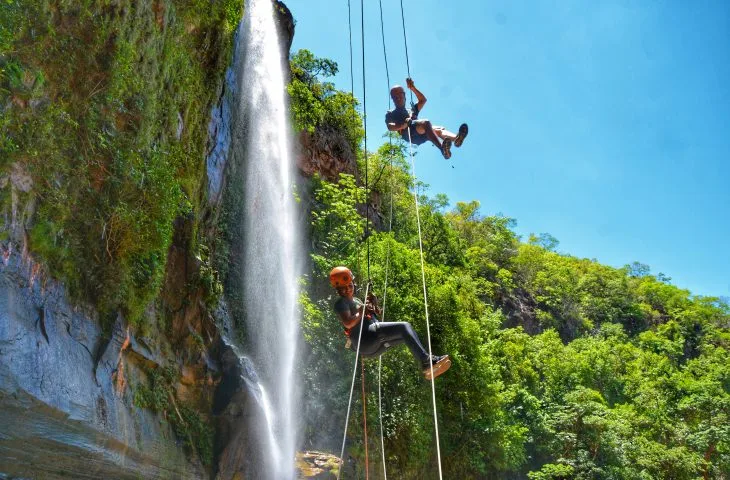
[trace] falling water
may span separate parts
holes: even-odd
[[[293,365],[298,317],[297,301],[298,253],[295,245],[299,238],[296,210],[292,189],[293,175],[289,139],[288,116],[285,97],[285,79],[279,42],[271,0],[247,0],[239,47],[243,64],[238,69],[239,119],[237,137],[242,139],[242,145],[233,145],[232,149],[241,149],[245,158],[242,176],[244,195],[243,248],[244,312],[248,342],[261,382],[260,386],[267,423],[266,438],[260,439],[262,444],[272,443],[258,478],[286,479],[294,476],[294,450],[296,430],[292,415],[293,405]]]

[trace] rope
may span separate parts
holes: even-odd
[[[387,472],[385,458],[385,452],[383,431],[382,416],[382,404],[381,381],[382,355],[378,357],[378,398],[379,414],[381,438],[381,448],[383,467],[383,475],[384,480],[387,480]]]
[[[381,444],[381,449],[383,468],[383,479],[387,480],[387,472],[385,455],[384,436],[384,432],[382,418],[382,405],[381,382],[382,356],[378,357],[378,394],[379,416]],[[382,310],[381,315],[384,322],[385,319],[389,270],[390,248],[391,237],[389,236],[387,240],[385,275],[383,294]],[[391,172],[390,211],[388,233],[392,232],[393,195],[393,194],[392,155],[390,160]]]
[[[363,327],[363,323],[365,314],[365,308],[363,308],[360,320],[360,327],[356,351],[356,355],[352,378],[351,387],[348,403],[343,439],[340,457],[341,462],[344,463],[344,454],[346,442],[347,429],[351,408],[355,380],[357,369],[357,360],[358,360]],[[343,468],[338,468],[337,480],[339,480]],[[369,291],[369,283],[366,285],[365,298],[367,298]]]
[[[412,169],[412,173],[414,180],[414,195],[416,210],[419,241],[419,246],[422,274],[422,280],[424,296],[425,317],[427,330],[427,337],[429,356],[432,356],[432,351],[430,333],[430,324],[428,310],[428,303],[425,276],[425,268],[422,241],[422,236],[418,198],[417,184],[416,182],[417,178],[415,168],[415,162],[412,149],[411,135],[410,128],[408,128],[409,144],[409,154],[411,161]],[[438,427],[438,421],[435,390],[435,384],[433,376],[433,363],[430,361],[432,398],[434,417],[439,475],[439,479],[442,479],[442,471],[440,449],[440,441]],[[404,13],[403,4],[403,0],[400,1],[403,33],[406,57],[408,77],[411,78]],[[412,98],[412,91],[411,94],[411,103],[413,103]]]
[[[402,26],[406,57],[407,69],[408,78],[411,78],[408,50],[406,33],[405,20],[404,15],[403,0],[400,0],[401,13],[402,21]],[[410,101],[413,105],[413,95],[410,91]]]
[[[369,464],[368,451],[367,418],[367,414],[365,388],[365,377],[364,360],[365,359],[361,358],[361,374],[362,396],[363,415],[364,433],[365,461],[365,466],[366,480],[369,480]]]
[[[382,356],[378,357],[378,396],[379,420],[383,474],[384,480],[387,480],[387,472],[384,441],[384,433],[382,417],[382,398],[381,385],[382,363]],[[389,91],[391,85],[390,81],[384,29],[382,0],[379,0],[381,35],[386,76],[387,87]],[[385,276],[383,294],[382,310],[381,315],[384,322],[385,318],[389,269],[390,249],[391,237],[388,237],[387,246],[386,257]],[[390,197],[390,208],[388,232],[392,233],[393,190],[393,180],[392,167],[393,163],[392,152],[392,138],[389,134],[391,180]],[[388,93],[388,105],[390,110],[391,102],[391,97]]]
[[[369,198],[368,169],[367,134],[366,92],[365,69],[365,47],[364,24],[364,0],[361,0],[361,31],[362,53],[362,74],[363,96],[363,113],[364,135],[364,151],[365,173],[365,191],[366,195],[365,200],[366,207],[365,222],[365,233],[367,245],[367,277],[370,281],[370,246],[369,223],[369,209],[370,205]]]
[[[383,21],[383,17],[382,0],[379,0],[380,14],[381,31],[381,35],[383,47],[383,53],[385,61],[385,65],[387,84],[390,89],[390,82],[388,65],[386,48],[385,41]],[[390,95],[389,97],[389,106],[390,104]]]
[[[351,95],[355,96],[354,95],[354,87],[353,66],[353,62],[352,39],[351,15],[350,0],[348,0],[348,16],[349,38],[349,42],[350,64],[351,90]]]
[[[348,21],[349,43],[350,76],[351,84],[350,94],[354,99],[354,77],[353,58],[352,35],[352,30],[351,7],[350,0],[347,1],[348,8]],[[356,269],[358,276],[361,276],[361,242],[357,242],[356,249]]]
[[[418,198],[418,190],[416,181],[415,162],[412,150],[410,130],[408,128],[409,142],[409,153],[411,161],[413,178],[414,178],[414,195],[416,210],[418,230],[420,256],[421,264],[426,326],[427,330],[427,338],[429,358],[432,358],[432,350],[430,334],[430,328],[425,273],[425,267],[422,242],[422,236],[419,207]],[[440,449],[440,443],[438,427],[438,421],[435,390],[435,383],[433,373],[433,363],[429,361],[431,373],[431,384],[436,440],[437,454],[439,475],[439,479],[442,480],[442,471]]]
[[[367,246],[367,276],[369,281],[370,275],[370,250],[369,227],[368,219],[369,217],[369,210],[368,193],[369,185],[367,155],[367,123],[366,102],[365,59],[364,16],[364,2],[361,0],[361,26],[362,60],[363,104],[364,140],[364,156],[366,172],[365,185],[366,196],[365,201],[366,205],[365,226],[365,230]],[[357,347],[356,352],[355,365],[353,373],[347,411],[340,458],[344,464],[344,453],[346,444],[347,428],[350,414],[356,374],[361,340],[364,323],[365,309],[363,304]],[[348,23],[350,42],[351,95],[354,95],[354,88],[352,60],[352,34],[350,1],[348,0]],[[363,410],[364,420],[366,423],[365,391],[364,390],[364,360],[363,362],[363,381],[362,385],[363,393]],[[367,428],[365,423],[366,473],[366,478],[368,474],[367,441]],[[366,300],[369,294],[370,283],[366,283],[365,298]],[[338,469],[337,479],[340,479],[342,468]],[[359,264],[359,252],[358,250],[358,266]]]

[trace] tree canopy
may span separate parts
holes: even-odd
[[[385,307],[385,321],[409,321],[423,338],[426,330],[413,188],[418,188],[433,351],[451,355],[453,368],[436,382],[443,467],[446,478],[507,478],[556,479],[726,478],[730,468],[730,306],[720,298],[695,296],[637,262],[620,269],[557,252],[558,240],[545,232],[523,241],[514,231],[515,219],[482,214],[478,201],[451,205],[443,194],[432,195],[410,175],[402,145],[388,143],[360,158],[360,167],[380,174],[368,192],[352,176],[342,175],[337,183],[312,178],[314,201],[311,212],[312,264],[301,300],[304,313],[305,365],[303,369],[305,436],[308,445],[339,451],[355,354],[343,348],[345,337],[331,306],[336,298],[327,283],[327,271],[338,264],[351,265],[362,285],[367,278],[364,249],[368,240],[371,253],[370,278]],[[433,478],[435,451],[429,384],[423,380],[406,349],[395,348],[382,357],[383,422],[387,467],[394,478]],[[293,57],[294,83],[300,82],[316,96],[322,88],[334,97],[333,87],[318,80],[336,70],[336,65],[301,52]],[[348,432],[349,455],[362,470],[364,461],[361,408],[355,408]],[[377,361],[368,361],[366,368],[369,425],[377,425]],[[378,205],[383,225],[392,224],[392,232],[382,227],[365,240],[361,203],[367,201]],[[380,451],[377,427],[369,428],[369,451]],[[312,106],[297,104],[305,96],[293,97],[295,117]],[[352,118],[344,118],[339,127],[348,129]],[[378,462],[379,454],[370,454],[371,461]]]

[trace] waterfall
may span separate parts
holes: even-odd
[[[293,373],[299,314],[297,305],[300,265],[298,217],[293,189],[294,177],[282,55],[271,0],[247,0],[238,48],[242,62],[236,66],[238,106],[237,128],[231,147],[244,160],[238,176],[230,181],[243,183],[242,256],[243,299],[247,349],[256,366],[267,426],[260,431],[267,432],[259,441],[259,447],[268,450],[262,457],[265,465],[259,465],[257,478],[285,479],[294,477],[294,465],[296,426],[292,415],[294,394]]]

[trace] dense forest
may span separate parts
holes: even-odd
[[[696,296],[638,262],[619,269],[557,251],[558,240],[546,233],[522,239],[514,231],[515,219],[482,214],[477,201],[452,205],[444,195],[432,194],[411,176],[406,146],[390,137],[375,151],[359,152],[359,177],[343,174],[335,182],[314,176],[311,212],[311,268],[302,297],[306,361],[302,369],[306,447],[340,451],[355,353],[344,348],[345,337],[331,306],[336,297],[326,281],[329,269],[339,264],[352,266],[362,293],[369,278],[385,307],[385,320],[411,322],[423,338],[426,331],[414,189],[418,192],[433,352],[450,354],[454,364],[450,371],[435,381],[444,478],[493,478],[572,479],[728,478],[730,467],[730,307],[725,299]],[[430,384],[423,379],[406,348],[394,348],[382,357],[382,417],[388,474],[394,478],[435,478],[437,466]],[[292,56],[292,119],[298,130],[337,132],[357,151],[363,135],[356,99],[327,81],[338,66],[303,49]],[[378,361],[369,359],[366,363],[368,443],[372,473],[381,470],[378,420]],[[348,455],[362,473],[365,463],[361,408],[358,391],[348,432]],[[363,204],[374,205],[366,228]],[[370,175],[369,190],[365,190],[363,174],[366,167]]]

